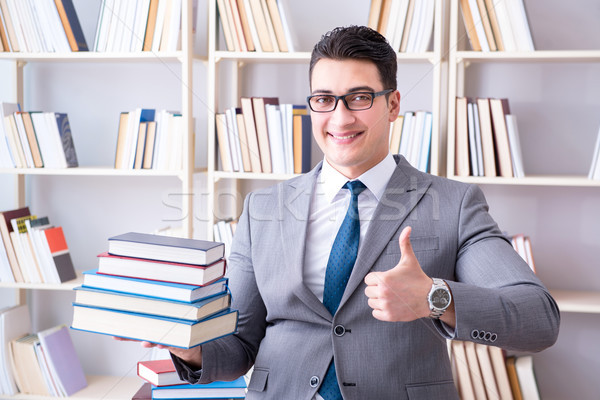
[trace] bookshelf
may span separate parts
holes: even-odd
[[[4,211],[29,205],[32,213],[49,215],[52,221],[63,226],[77,272],[95,267],[95,256],[106,244],[105,240],[114,229],[145,230],[158,229],[165,218],[153,217],[152,213],[166,206],[174,210],[170,219],[181,226],[183,236],[193,237],[202,231],[194,220],[194,187],[205,168],[196,166],[203,161],[196,151],[196,131],[205,109],[196,106],[197,100],[194,96],[203,59],[197,54],[196,32],[192,29],[195,0],[182,0],[181,50],[156,52],[91,52],[101,2],[74,2],[91,51],[67,53],[0,52],[0,68],[3,72],[0,87],[1,101],[20,104],[23,110],[65,111],[69,115],[76,145],[84,148],[78,155],[80,167],[64,169],[40,168],[22,168],[0,169],[0,179],[7,184],[3,190]],[[118,111],[128,111],[141,106],[181,111],[183,122],[183,140],[182,167],[174,170],[138,170],[113,168],[118,116]],[[3,305],[28,304],[32,310],[33,330],[45,329],[47,324],[69,324],[72,313],[73,288],[83,283],[79,273],[78,278],[62,284],[0,283]],[[75,394],[71,398],[92,399],[129,399],[141,386],[143,380],[112,364],[112,370],[104,375],[106,368],[91,368],[92,374],[88,376],[88,387]],[[117,346],[111,338],[86,337],[72,332],[73,339],[85,370],[90,366],[96,367],[95,342],[108,354]],[[158,96],[148,96],[148,82],[136,76],[156,78],[159,84],[164,80],[169,82],[157,88]],[[162,199],[160,190],[179,194],[178,199],[168,204]],[[151,212],[142,204],[136,208],[136,202],[147,203],[151,201],[161,204]],[[124,348],[120,357],[136,360],[141,357]],[[32,399],[38,396],[19,394],[15,396],[0,395],[8,399]],[[122,195],[125,200],[119,204],[109,199],[114,187],[116,196]],[[58,200],[61,196],[73,199],[78,205]],[[101,219],[114,227],[110,228],[96,224]],[[104,102],[93,101],[98,97],[111,98]],[[127,217],[128,223],[118,222],[119,217]],[[200,21],[198,31],[202,32],[204,25]],[[60,87],[61,80],[71,87]],[[12,193],[13,201],[6,199]],[[106,209],[99,203],[106,202]],[[71,81],[69,71],[75,79]]]
[[[239,97],[244,96],[280,96],[283,103],[304,104],[308,91],[308,68],[312,47],[319,39],[322,34],[337,26],[354,24],[367,25],[370,2],[354,0],[350,2],[335,1],[324,3],[313,0],[302,2],[282,0],[288,4],[291,17],[290,25],[293,36],[298,39],[295,52],[227,51],[224,40],[216,1],[208,1],[208,18],[207,107],[215,113],[233,106],[239,107]],[[426,109],[433,112],[432,144],[431,149],[431,171],[436,174],[443,174],[445,153],[442,149],[445,144],[441,133],[445,112],[442,102],[446,95],[442,79],[446,66],[446,43],[444,39],[447,16],[447,8],[444,1],[435,0],[434,26],[429,50],[415,53],[398,52],[399,70],[399,89],[403,97],[401,104],[401,113],[410,110]],[[212,194],[208,199],[208,210],[214,210],[218,204],[220,212],[209,212],[207,218],[207,237],[212,237],[212,226],[219,219],[234,218],[239,215],[244,195],[258,185],[264,185],[291,178],[294,174],[274,174],[220,171],[217,166],[217,145],[214,119],[209,114],[207,130],[208,144],[207,167],[208,193]],[[262,77],[256,72],[263,68],[273,67],[292,72],[285,77],[298,82],[283,90]],[[416,87],[401,87],[409,81],[419,87],[425,81],[425,99],[409,94]],[[316,25],[310,11],[317,9],[329,20]],[[213,196],[223,192],[232,194],[227,208]],[[313,150],[313,166],[320,160],[322,153]],[[260,80],[268,89],[255,84],[253,80]],[[408,74],[412,77],[407,81],[403,74]],[[345,13],[339,13],[340,8],[344,8]],[[274,79],[285,79],[278,76]]]
[[[487,52],[471,51],[458,0],[453,0],[450,5],[448,81],[447,177],[481,186],[487,197],[491,213],[502,228],[510,233],[524,232],[532,238],[538,274],[556,299],[562,314],[561,330],[557,344],[533,356],[540,395],[543,399],[594,398],[600,388],[596,379],[586,371],[599,368],[597,361],[585,360],[581,347],[593,352],[598,348],[592,337],[597,333],[600,295],[597,285],[590,283],[599,279],[596,259],[599,251],[596,230],[589,224],[599,219],[600,181],[587,179],[595,139],[600,121],[597,117],[598,102],[587,95],[599,87],[600,45],[596,31],[597,9],[592,2],[581,0],[568,7],[556,1],[544,2],[544,6],[534,1],[524,1],[536,51],[526,52]],[[509,98],[511,114],[517,115],[525,168],[525,178],[457,176],[455,168],[456,132],[456,96]],[[553,31],[560,25],[567,32],[577,32],[573,37]]]

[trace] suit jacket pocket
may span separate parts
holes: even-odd
[[[409,400],[423,400],[438,399],[457,400],[459,399],[456,388],[453,381],[441,381],[439,382],[433,382],[407,385],[407,392]]]
[[[411,242],[414,252],[432,250],[439,250],[439,236],[421,236],[419,237],[411,237]],[[400,254],[400,250],[399,246],[398,237],[389,242],[385,249],[384,254]]]
[[[256,391],[261,392],[265,390],[268,378],[269,373],[269,369],[257,368],[256,367],[252,373],[251,379],[248,386],[248,390]]]

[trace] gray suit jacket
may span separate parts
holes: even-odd
[[[401,157],[396,157],[398,165],[389,182],[385,194],[376,210],[338,310],[333,317],[302,281],[305,237],[311,196],[320,165],[307,174],[248,195],[236,232],[229,262],[229,276],[234,308],[240,310],[239,333],[203,345],[203,367],[200,382],[234,379],[254,366],[247,399],[310,399],[315,395],[333,356],[344,399],[457,399],[446,347],[447,333],[437,320],[421,319],[406,323],[381,322],[373,318],[364,293],[364,277],[368,272],[389,270],[399,262],[398,236],[405,226],[412,226],[411,243],[422,268],[429,276],[446,279],[453,293],[456,315],[454,338],[495,345],[507,349],[539,351],[553,344],[557,338],[560,312],[551,296],[503,235],[489,214],[484,196],[478,187],[422,173],[412,167]]]

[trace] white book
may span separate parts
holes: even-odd
[[[387,39],[391,43],[394,37],[398,28],[399,30],[399,26],[396,18],[399,12],[400,2],[399,0],[391,0],[391,4],[389,10],[389,18],[385,27],[385,32],[381,32]]]
[[[395,0],[399,3],[397,12],[394,19],[391,21],[395,21],[396,28],[394,32],[393,38],[390,38],[392,48],[397,52],[399,51],[403,34],[404,32],[409,3],[409,0]]]
[[[118,42],[117,52],[129,52],[134,28],[136,9],[137,4],[139,0],[126,0],[121,7],[119,16],[123,19],[120,22],[120,34]]]
[[[44,161],[44,168],[52,169],[61,167],[57,153],[57,149],[55,144],[55,140],[51,137],[51,132],[48,126],[48,122],[43,112],[31,112],[30,115],[31,116],[43,161]]]
[[[55,50],[53,41],[52,32],[45,10],[44,5],[45,1],[36,0],[28,0],[31,13],[34,23],[34,28],[41,44],[41,51],[46,52],[54,52]]]
[[[42,51],[41,45],[35,29],[34,27],[34,23],[29,4],[28,0],[19,0],[14,3],[22,25],[21,27],[28,50],[30,52],[38,53]]]
[[[0,311],[0,352],[1,356],[0,363],[0,378],[2,378],[4,395],[15,395],[17,391],[16,383],[15,382],[10,360],[10,354],[8,353],[9,343],[12,341],[30,333],[31,329],[31,322],[28,305],[19,305],[1,310]]]
[[[482,143],[480,124],[479,117],[479,112],[477,103],[473,103],[474,124],[475,132],[475,144],[477,161],[477,165],[479,174],[478,176],[484,176],[483,152]]]
[[[182,0],[172,0],[172,7],[169,21],[164,21],[166,23],[168,22],[168,37],[167,46],[165,50],[173,52],[177,50],[178,45],[180,36],[182,11]]]
[[[294,163],[293,156],[293,104],[285,103],[280,105],[282,125],[283,135],[283,140],[285,163],[285,169],[286,173],[293,173],[293,167]]]
[[[521,178],[525,176],[524,172],[522,152],[520,142],[520,138],[518,130],[516,117],[515,115],[507,114],[505,117],[506,121],[509,143],[509,147],[511,152],[511,156],[513,167],[513,173],[516,178]]]
[[[417,37],[419,32],[420,26],[423,22],[422,20],[425,10],[424,10],[426,5],[424,1],[415,1],[414,6],[412,20],[409,32],[407,45],[406,50],[407,53],[412,53],[416,52]]]
[[[476,0],[468,0],[469,6],[472,16],[476,33],[483,52],[489,52],[490,50],[489,44],[486,37],[485,32],[482,21],[481,14],[478,7]]]
[[[515,35],[513,32],[513,30],[507,4],[508,1],[494,1],[494,8],[498,22],[505,51],[510,52],[517,51],[517,45],[515,39]]]
[[[170,132],[172,139],[169,141],[170,143],[168,159],[168,169],[173,170],[180,170],[183,166],[183,138],[184,134],[183,129],[183,123],[184,123],[182,115],[174,115],[171,121]]]
[[[21,52],[29,52],[31,51],[27,45],[24,34],[22,18],[19,14],[16,4],[18,0],[6,0],[7,5],[10,16],[14,30],[18,46]]]
[[[527,355],[525,356],[518,356],[516,359],[515,365],[519,381],[519,383],[523,400],[540,400],[540,396],[534,371],[533,356]]]
[[[401,139],[398,154],[400,154],[407,158],[407,153],[409,146],[410,136],[411,136],[414,113],[412,112],[405,112],[403,124],[402,129]]]
[[[411,130],[410,140],[408,145],[409,147],[407,151],[407,159],[411,165],[417,168],[418,164],[418,159],[420,151],[421,139],[423,132],[425,121],[425,111],[415,111],[415,116]]]
[[[261,7],[262,9],[270,39],[273,47],[273,52],[278,52],[280,51],[277,40],[272,20],[271,21],[270,15],[266,1],[267,0],[260,0]]]
[[[4,244],[2,238],[0,238],[0,282],[13,283],[15,282],[14,276],[12,270],[6,249]]]
[[[8,132],[6,132],[4,121],[4,115],[2,111],[3,103],[0,103],[0,168],[14,168],[16,165],[15,160],[11,152],[9,143]]]
[[[519,51],[533,51],[535,50],[527,18],[523,0],[503,0],[506,2],[510,18],[511,26],[513,31],[517,49]]]
[[[114,6],[115,0],[103,0],[101,11],[100,11],[95,40],[95,52],[106,52],[108,43],[109,35],[111,27],[111,22],[113,15],[112,11]]]
[[[129,51],[134,52],[141,52],[143,49],[145,34],[148,18],[150,4],[150,0],[137,0],[137,6],[136,8],[132,35],[130,44]]]
[[[25,156],[26,166],[30,168],[34,168],[33,158],[31,150],[23,122],[22,115],[18,112],[14,112],[13,116],[17,130],[19,139]]]
[[[596,140],[592,161],[588,175],[589,180],[590,179],[598,179],[600,178],[600,174],[595,171],[599,169],[598,165],[600,165],[599,158],[600,160],[600,129],[599,129]]]
[[[229,146],[231,152],[232,166],[234,172],[243,171],[243,166],[241,154],[241,148],[239,138],[239,133],[237,129],[237,124],[235,108],[229,108],[225,110],[226,119],[227,135]]]
[[[292,15],[288,7],[287,0],[277,0],[277,4],[282,24],[287,45],[288,49],[288,52],[294,52],[298,50],[297,38],[295,34],[296,30],[290,27],[290,20],[294,20],[290,16]]]
[[[279,105],[270,104],[266,104],[265,109],[267,122],[269,141],[269,147],[271,156],[272,168],[272,173],[279,173],[283,174],[286,173],[285,166],[283,134],[281,119],[281,113]]]
[[[421,143],[420,152],[418,163],[418,169],[424,172],[428,172],[429,161],[431,152],[432,130],[433,116],[431,112],[425,112],[425,120]]]
[[[56,155],[58,168],[67,168],[67,163],[58,126],[55,113],[51,112],[43,112],[47,122],[47,126],[50,131],[50,136],[54,142],[55,152]]]
[[[250,4],[250,0],[237,0],[239,1],[243,1],[244,6],[246,13],[249,28],[253,43],[254,43],[256,53],[257,52],[261,52],[262,50],[253,14],[251,8]]]
[[[435,0],[426,0],[426,6],[422,18],[422,24],[419,30],[419,37],[418,35],[415,51],[418,52],[423,52],[427,51],[428,46],[432,36],[434,23],[435,11]]]

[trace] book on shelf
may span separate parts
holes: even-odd
[[[499,174],[503,177],[514,177],[512,165],[513,164],[509,141],[508,132],[506,124],[506,115],[511,113],[510,112],[507,98],[489,98],[493,129],[494,141],[496,152],[497,161],[499,166]]]
[[[456,104],[455,145],[455,176],[470,176],[469,161],[468,111],[468,99],[465,97],[456,97]]]
[[[260,151],[254,114],[252,98],[248,97],[241,97],[240,101],[245,128],[251,167],[251,171],[257,173],[263,172]]]
[[[473,27],[481,48],[481,51],[486,52],[490,52],[491,48],[485,33],[484,26],[482,20],[482,15],[479,8],[476,0],[468,0],[468,5],[473,23]]]
[[[527,263],[534,273],[537,273],[533,255],[531,241],[530,237],[523,234],[516,234],[511,237],[511,242],[515,251],[524,259]]]
[[[477,356],[477,352],[475,348],[475,343],[470,341],[464,341],[463,344],[465,352],[465,361],[468,367],[469,373],[471,378],[471,382],[475,396],[475,399],[480,400],[487,399],[486,390],[482,370]]]
[[[108,238],[108,252],[112,255],[150,259],[152,260],[199,265],[209,265],[222,258],[224,254],[224,247],[223,243],[194,239],[175,237],[135,232],[130,232],[114,236]]]
[[[228,308],[231,300],[229,293],[225,292],[208,295],[208,297],[199,299],[192,302],[178,301],[157,298],[148,296],[113,291],[84,286],[80,286],[75,289],[75,302],[82,305],[107,308],[142,314],[150,314],[173,318],[189,320],[199,320],[220,312]]]
[[[25,282],[32,283],[42,283],[42,278],[39,267],[29,240],[29,236],[26,230],[25,221],[38,218],[34,215],[22,216],[24,217],[15,218],[10,221],[12,226],[11,238]]]
[[[76,274],[70,254],[70,250],[66,241],[63,228],[59,226],[49,227],[42,232],[41,238],[49,251],[58,277],[58,281],[54,283],[61,283],[76,279]]]
[[[39,168],[44,167],[44,163],[42,155],[36,133],[33,123],[32,118],[30,113],[26,111],[17,113],[22,121],[22,126],[25,132],[25,135],[27,140],[27,144],[31,152],[33,164],[32,167]]]
[[[393,154],[398,154],[400,150],[400,144],[402,135],[402,131],[404,116],[405,115],[399,114],[396,120],[391,124],[390,129],[390,152]]]
[[[230,107],[225,110],[225,114],[226,120],[228,145],[231,155],[232,171],[243,171],[244,169],[242,157],[242,153],[238,127],[237,124],[237,114],[242,112],[240,108]]]
[[[72,0],[54,0],[70,46],[72,51],[87,51],[88,47]]]
[[[435,6],[435,1],[427,0],[422,1],[412,0],[372,0],[369,9],[367,25],[376,30],[387,38],[390,44],[396,51],[416,53],[427,51],[429,47],[433,30]]]
[[[172,300],[190,303],[204,298],[222,293],[227,290],[227,278],[220,279],[213,283],[203,286],[174,283],[164,282],[145,279],[131,278],[99,274],[96,269],[83,271],[83,286],[91,288],[108,290],[117,292],[147,296],[162,299]]]
[[[25,206],[17,209],[0,212],[0,233],[11,267],[15,281],[20,283],[25,282],[12,240],[11,235],[13,228],[10,221],[15,218],[31,215],[29,207]]]
[[[12,364],[16,382],[20,393],[43,396],[51,396],[50,390],[46,383],[46,378],[43,373],[36,351],[36,346],[40,346],[40,342],[37,334],[28,334],[11,341]]]
[[[470,368],[465,350],[464,342],[457,340],[450,340],[450,349],[452,365],[455,373],[455,380],[459,395],[462,400],[476,400],[473,384],[471,378]]]
[[[30,168],[34,168],[33,155],[31,149],[24,126],[22,118],[22,112],[16,112],[11,115],[5,117],[12,132],[15,141],[20,148],[20,154],[22,161],[23,167]]]
[[[68,397],[87,386],[87,380],[73,344],[68,328],[65,326],[59,326],[39,332],[38,337],[51,374],[58,387],[60,396],[64,397]]]
[[[235,228],[237,227],[237,220],[228,219],[226,220],[220,220],[215,223],[213,227],[213,237],[217,240],[225,244],[225,258],[228,258],[233,240],[233,236],[235,232]]]
[[[68,116],[66,113],[53,113],[56,120],[56,124],[55,126],[58,130],[59,135],[62,146],[63,154],[65,163],[67,168],[77,167],[78,163],[75,148]]]
[[[312,130],[312,123],[310,115],[305,114],[303,115],[293,115],[293,164],[294,166],[293,173],[298,174],[310,171],[312,164],[312,143],[313,139]]]
[[[509,378],[508,376],[505,351],[498,347],[494,346],[487,346],[498,389],[498,395],[497,397],[501,399],[512,400],[512,391]]]
[[[494,368],[493,367],[489,348],[491,347],[480,343],[473,343],[473,347],[474,347],[481,373],[481,376],[487,399],[501,399]]]
[[[15,279],[13,274],[12,269],[5,246],[1,237],[0,238],[0,282],[15,283]]]
[[[192,399],[237,398],[245,398],[247,385],[244,377],[242,376],[232,381],[217,381],[206,384],[196,384],[165,386],[156,386],[152,387],[152,399]]]
[[[226,8],[226,3],[229,0],[217,0],[217,8],[222,30],[226,45],[228,51],[240,51],[239,46],[237,49],[234,43],[235,27],[231,25],[233,23]]]
[[[220,279],[225,273],[226,262],[223,258],[217,260],[208,265],[170,262],[134,257],[118,256],[105,252],[98,255],[98,272],[104,274],[163,281],[168,282],[182,283],[202,286]]]
[[[137,366],[137,375],[141,378],[155,386],[166,386],[188,384],[187,382],[180,379],[177,373],[174,365],[172,359],[159,359],[157,360],[138,361]]]
[[[11,365],[10,348],[10,342],[23,336],[30,333],[31,329],[31,321],[28,305],[17,305],[0,309],[0,364],[3,368],[0,368],[0,386],[1,394],[8,395],[14,395],[18,392],[15,379]]]
[[[234,333],[237,328],[238,311],[229,309],[200,320],[193,321],[180,319],[162,317],[154,315],[125,312],[120,310],[86,306],[73,303],[73,317],[72,328],[79,330],[144,341],[182,348],[191,348],[212,340]]]
[[[476,102],[477,102],[479,126],[481,137],[481,141],[484,177],[493,177],[497,176],[495,149],[493,134],[493,130],[489,100],[488,98],[477,98]]]
[[[588,179],[600,179],[600,160],[599,162],[600,156],[600,129],[599,129],[593,150],[592,160],[588,174]]]

